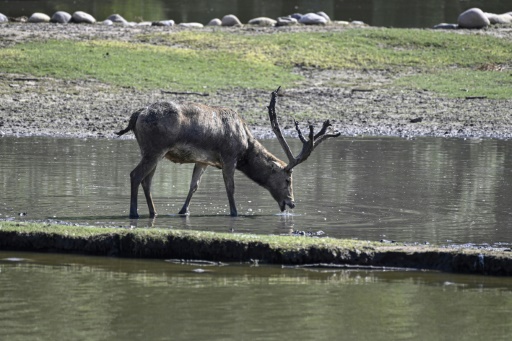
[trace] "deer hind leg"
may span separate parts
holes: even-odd
[[[142,181],[142,185],[145,196],[149,211],[149,214],[151,218],[155,217],[157,213],[154,204],[151,193],[151,182],[156,170],[156,165],[151,172],[147,174],[147,175]]]
[[[131,182],[131,190],[130,213],[130,218],[138,218],[139,216],[137,210],[137,199],[139,186],[142,182],[151,217],[152,217],[156,214],[150,192],[151,182],[153,176],[158,162],[158,158],[151,158],[143,157],[139,163],[133,170],[130,174]]]
[[[182,215],[189,214],[189,206],[191,199],[193,195],[196,191],[200,183],[201,179],[202,176],[207,167],[207,165],[198,163],[196,163],[194,167],[193,173],[190,185],[190,187],[186,200],[182,208],[178,213]]]
[[[230,216],[237,216],[237,211],[234,197],[235,187],[234,181],[235,165],[230,165],[225,163],[222,169],[223,176],[225,184],[227,194],[230,208]]]

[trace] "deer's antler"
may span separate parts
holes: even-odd
[[[269,116],[272,128],[277,138],[288,158],[289,162],[285,169],[289,171],[290,170],[307,159],[315,148],[326,139],[340,136],[339,132],[332,134],[326,134],[327,130],[331,125],[329,120],[325,121],[320,131],[315,135],[313,125],[309,125],[309,139],[304,138],[297,121],[294,121],[298,136],[303,145],[302,150],[296,158],[294,156],[282,133],[277,117],[275,109],[277,94],[280,89],[278,86],[278,89],[272,92],[270,103],[268,107]]]

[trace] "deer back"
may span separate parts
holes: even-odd
[[[149,106],[140,112],[134,128],[134,132],[143,155],[153,154],[161,154],[173,162],[182,163],[193,163],[200,162],[221,168],[224,162],[230,162],[236,160],[247,150],[248,139],[253,137],[245,123],[234,110],[222,107],[214,107],[193,103],[187,103],[179,104],[171,102],[158,102]]]

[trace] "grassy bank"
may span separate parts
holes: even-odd
[[[129,43],[102,39],[82,41],[65,40],[31,41],[0,50],[0,72],[71,79],[93,78],[105,83],[125,87],[132,86],[142,89],[171,88],[175,90],[212,91],[234,87],[271,90],[275,84],[281,84],[284,88],[301,85],[305,78],[292,70],[297,68],[311,70],[386,70],[398,76],[390,86],[425,89],[450,97],[479,96],[502,99],[511,97],[512,78],[510,74],[512,47],[511,41],[486,35],[411,29],[373,29],[364,28],[330,32],[280,32],[270,31],[260,34],[237,34],[227,31],[185,31],[141,34]],[[333,81],[332,86],[346,86]]]
[[[468,250],[421,246],[391,245],[365,241],[283,236],[267,236],[244,234],[234,234],[162,229],[124,229],[58,225],[34,223],[0,222],[0,250],[77,253],[104,256],[159,258],[170,258],[234,262],[246,262],[257,260],[262,263],[295,265],[314,264],[333,264],[350,266],[377,267],[392,267],[439,270],[452,272],[497,275],[512,275],[512,253],[487,250]]]

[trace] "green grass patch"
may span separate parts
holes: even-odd
[[[243,244],[256,243],[266,244],[271,249],[279,250],[283,252],[300,250],[311,247],[352,249],[359,248],[366,248],[378,245],[378,243],[373,243],[365,241],[336,239],[332,238],[313,238],[286,236],[245,234],[220,233],[205,231],[192,231],[152,228],[153,229],[140,229],[108,228],[89,226],[73,226],[54,224],[31,222],[16,222],[0,221],[0,232],[14,232],[27,235],[36,234],[59,235],[71,238],[91,238],[106,235],[117,235],[121,236],[131,234],[136,240],[159,240],[163,242],[170,236],[182,239],[189,239],[195,241],[200,241],[205,243],[222,242],[228,243],[235,242]]]
[[[411,87],[419,89],[424,89],[442,94],[447,97],[457,98],[460,97],[483,96],[492,99],[512,99],[512,72],[483,71],[463,69],[449,71],[403,77],[395,83],[398,86]]]
[[[485,35],[413,29],[388,29],[366,28],[362,29],[349,29],[337,32],[279,32],[256,34],[246,34],[221,30],[213,31],[173,31],[140,35],[137,42],[120,42],[97,40],[82,42],[66,40],[23,43],[0,50],[0,72],[13,73],[69,79],[93,78],[105,83],[120,86],[131,86],[141,89],[166,89],[200,91],[236,88],[272,90],[277,83],[287,88],[301,83],[304,79],[292,71],[294,67],[337,70],[350,69],[389,70],[398,74],[412,70],[415,76],[399,79],[393,86],[429,89],[451,97],[475,95],[493,98],[512,98],[510,86],[512,43],[507,40]],[[479,66],[501,66],[506,71],[478,71]]]
[[[381,69],[411,67],[418,67],[425,69],[456,66],[461,67],[469,67],[486,63],[510,63],[510,56],[512,52],[512,44],[505,40],[489,36],[467,35],[428,30],[406,29],[351,29],[340,32],[325,33],[315,32],[300,32],[252,35],[243,35],[226,32],[208,32],[188,31],[177,33],[144,35],[139,37],[142,41],[155,42],[166,42],[176,46],[181,46],[200,51],[212,50],[240,55],[248,55],[252,60],[270,62],[277,65],[292,66],[306,66],[324,69],[340,69],[344,68],[365,69]]]
[[[102,41],[79,42],[63,40],[52,40],[45,42],[34,42],[17,45],[11,48],[0,50],[0,70],[4,72],[26,74],[37,76],[48,76],[65,79],[95,79],[110,84],[121,86],[131,86],[141,89],[170,89],[200,91],[234,87],[270,89],[276,84],[290,85],[301,78],[284,68],[265,61],[255,59],[250,56],[243,58],[224,52],[195,50],[164,46],[154,46],[149,44]]]

